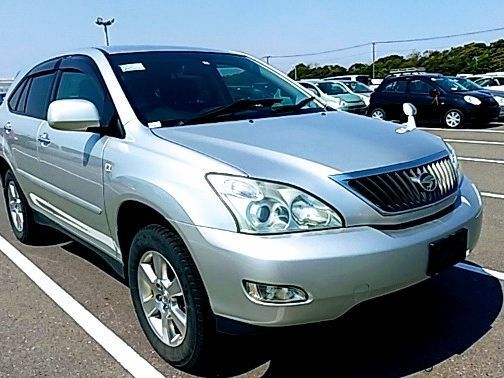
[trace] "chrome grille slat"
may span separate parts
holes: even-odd
[[[349,187],[365,198],[383,211],[391,213],[407,211],[413,209],[430,205],[438,202],[452,194],[457,190],[458,182],[457,173],[448,157],[443,158],[429,163],[414,167],[361,177],[354,178],[350,178],[346,181]],[[430,175],[435,179],[436,183],[434,189],[428,190],[421,184],[422,178]]]

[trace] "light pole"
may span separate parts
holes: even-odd
[[[375,68],[376,50],[376,42],[372,42],[372,77],[374,80],[375,76]]]
[[[98,17],[95,23],[99,26],[103,26],[105,35],[106,45],[109,46],[109,40],[108,31],[108,27],[112,25],[114,22],[115,21],[114,18],[109,20],[104,21],[102,17]]]

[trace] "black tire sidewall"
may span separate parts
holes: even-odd
[[[5,175],[4,184],[3,182],[4,190],[4,197],[9,221],[13,232],[18,240],[22,242],[26,242],[30,239],[31,233],[31,229],[33,224],[32,219],[32,214],[31,210],[23,193],[15,177],[11,170],[8,170]],[[13,182],[16,187],[18,193],[21,201],[24,220],[23,231],[18,231],[15,226],[9,209],[8,196],[8,188],[10,182]]]
[[[202,293],[201,280],[187,249],[178,235],[161,226],[151,225],[140,230],[135,236],[131,245],[128,268],[129,284],[133,303],[140,323],[150,343],[158,353],[173,366],[186,370],[190,370],[203,361],[204,349],[212,331],[208,315],[209,309],[206,293]],[[178,347],[171,347],[163,343],[152,329],[143,311],[139,295],[137,276],[137,269],[141,256],[150,249],[159,252],[170,262],[178,277],[185,297],[187,314],[187,329],[184,341]]]

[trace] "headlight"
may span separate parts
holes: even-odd
[[[207,178],[210,184],[226,205],[238,223],[239,231],[246,233],[262,234],[291,232],[307,230],[314,230],[343,227],[343,222],[340,216],[332,209],[311,195],[300,190],[286,185],[240,177],[215,174],[208,174]]]
[[[449,144],[445,142],[446,145],[449,152],[449,157],[452,164],[455,169],[459,183],[462,178],[462,173],[460,165],[454,148]]]
[[[473,105],[479,105],[481,104],[481,100],[473,96],[466,95],[465,97],[464,95],[464,100],[468,103],[472,104]]]
[[[504,97],[498,96],[494,96],[494,98],[500,106],[504,106]]]

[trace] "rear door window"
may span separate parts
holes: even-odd
[[[394,80],[389,83],[384,87],[383,92],[394,93],[405,93],[406,91],[407,84],[406,80]]]
[[[28,116],[41,119],[45,119],[47,114],[47,110],[56,73],[52,73],[33,77],[31,80],[31,84],[27,99],[26,101],[25,112]]]

